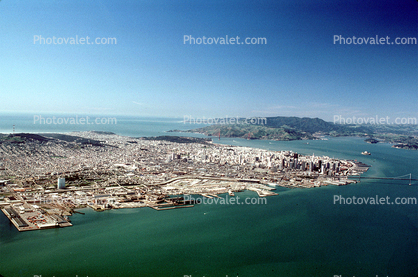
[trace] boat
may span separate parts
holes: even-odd
[[[371,153],[367,151],[365,151],[360,153],[363,155],[371,155]]]

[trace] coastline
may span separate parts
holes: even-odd
[[[277,195],[274,191],[276,186],[291,188],[310,188],[331,185],[345,185],[357,182],[346,177],[361,174],[369,168],[360,166],[356,162],[336,159],[325,156],[306,156],[290,151],[271,151],[255,148],[209,143],[201,139],[184,141],[174,137],[150,138],[136,138],[101,132],[72,132],[65,135],[57,135],[46,137],[14,134],[20,140],[18,144],[7,142],[2,143],[0,151],[7,153],[17,153],[17,159],[13,161],[4,161],[2,166],[3,192],[8,194],[0,204],[16,208],[19,204],[25,206],[27,210],[33,210],[41,213],[60,216],[82,206],[87,206],[97,211],[122,208],[149,207],[157,209],[176,208],[196,204],[185,201],[184,197],[172,198],[173,195],[201,195],[205,197],[250,190],[254,191],[261,197]],[[66,184],[63,188],[55,188],[50,184],[59,178],[65,180]],[[39,168],[31,166],[36,163],[43,166]],[[6,176],[16,176],[11,179]]]

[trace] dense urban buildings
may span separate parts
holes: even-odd
[[[190,139],[186,142],[174,137],[167,140],[159,138],[152,139],[124,137],[110,133],[90,132],[77,132],[57,137],[16,135],[12,141],[5,140],[0,145],[0,193],[0,203],[4,212],[20,231],[46,228],[71,226],[67,218],[75,209],[88,206],[96,210],[119,208],[148,207],[156,209],[168,209],[192,206],[197,202],[183,196],[198,195],[209,199],[220,198],[219,194],[227,194],[232,198],[237,191],[250,190],[254,191],[261,197],[278,194],[273,192],[276,186],[312,188],[327,185],[344,185],[355,181],[346,177],[360,174],[368,169],[364,164],[322,156],[304,156],[291,151],[270,151],[252,148],[223,145],[200,139]]]

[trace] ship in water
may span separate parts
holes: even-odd
[[[363,155],[371,155],[371,153],[367,151],[364,151],[360,153]]]

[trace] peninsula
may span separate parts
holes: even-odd
[[[0,146],[0,207],[16,227],[21,231],[70,226],[68,217],[79,208],[90,207],[97,211],[122,208],[149,207],[158,210],[170,209],[182,207],[191,207],[196,203],[184,196],[199,195],[208,198],[219,197],[223,194],[233,196],[235,192],[250,190],[256,192],[259,197],[278,195],[274,191],[277,186],[292,188],[310,188],[331,185],[345,185],[356,181],[347,176],[362,174],[369,167],[359,162],[336,159],[324,156],[306,156],[290,151],[270,151],[259,149],[215,144],[211,140],[176,137],[172,136],[148,138],[136,138],[120,136],[112,133],[88,132],[78,132],[63,134],[16,134],[4,136]]]

